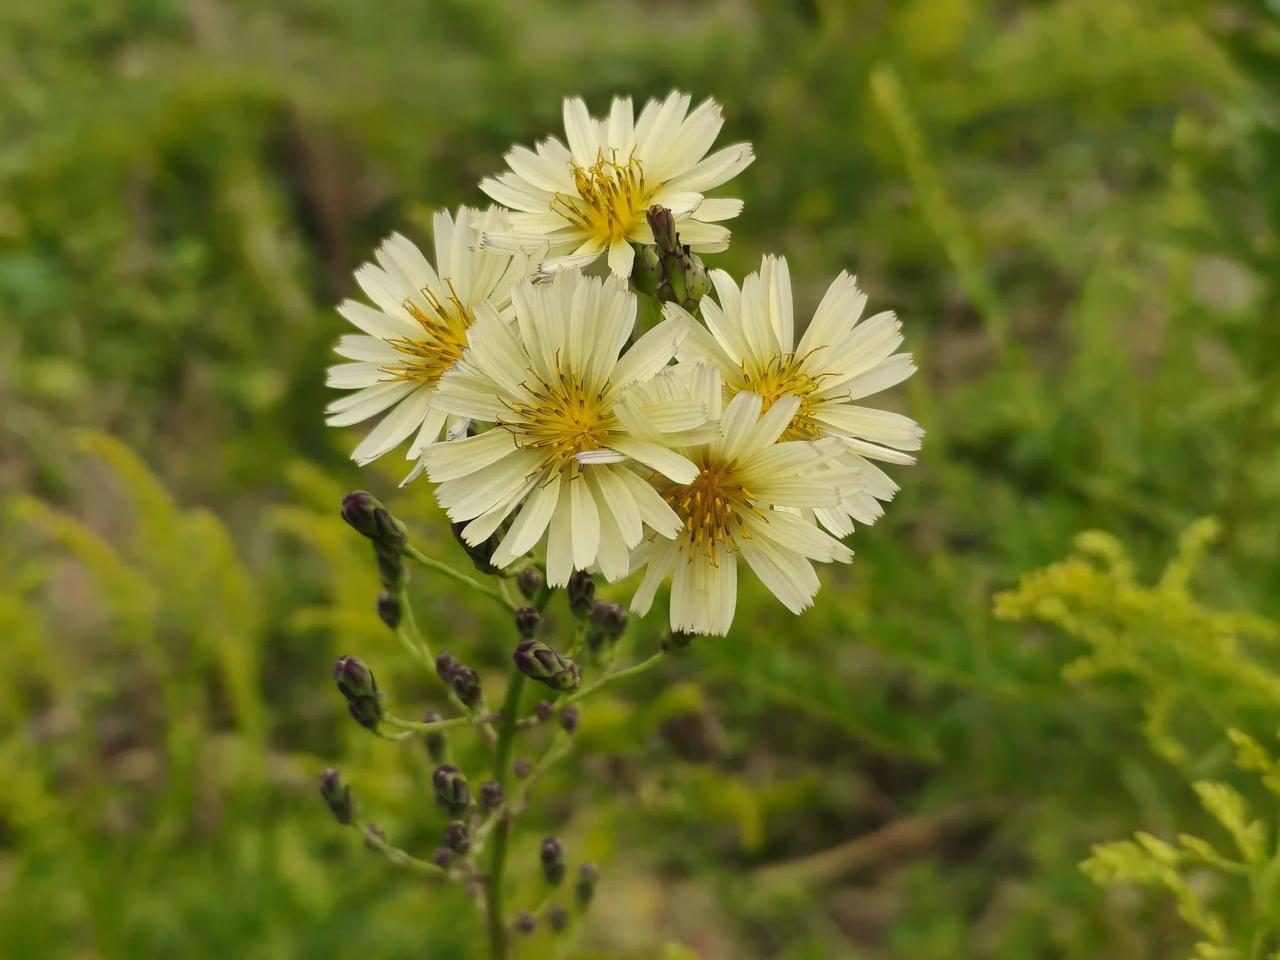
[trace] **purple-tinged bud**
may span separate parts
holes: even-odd
[[[541,618],[536,609],[527,606],[517,609],[514,615],[514,621],[517,631],[522,638],[528,639],[534,636]]]
[[[469,809],[471,798],[469,785],[464,773],[455,766],[450,764],[442,764],[433,772],[433,784],[438,805],[452,817],[461,817]]]
[[[459,700],[467,707],[474,707],[482,700],[482,690],[479,676],[476,671],[459,663],[453,671],[449,682]]]
[[[575,733],[579,725],[580,715],[579,708],[575,705],[571,704],[566,706],[561,710],[560,717],[561,728],[567,733],[571,734]]]
[[[515,760],[513,764],[513,771],[516,777],[523,779],[529,776],[533,769],[533,763],[527,758],[522,757]]]
[[[359,697],[377,697],[379,693],[374,675],[360,659],[350,656],[343,656],[334,661],[333,674],[339,691],[348,699]]]
[[[655,241],[654,245],[660,254],[670,253],[679,250],[679,239],[676,230],[674,217],[670,210],[659,205],[653,205],[646,211],[646,219],[651,229]]]
[[[628,617],[627,611],[619,605],[603,601],[595,601],[591,608],[585,633],[585,640],[589,651],[597,658],[607,658],[612,655],[614,646],[626,628]]]
[[[527,567],[516,576],[516,584],[522,596],[531,602],[535,601],[541,593],[544,587],[544,580],[540,572],[535,568]]]
[[[554,711],[554,706],[550,701],[542,700],[535,704],[534,713],[538,720],[544,722],[550,719]]]
[[[344,520],[357,531],[372,540],[384,542],[402,548],[407,541],[407,527],[391,515],[380,501],[366,491],[354,491],[346,496],[342,502],[341,513]]]
[[[454,851],[444,845],[436,849],[432,856],[432,863],[446,871],[452,864],[454,857]]]
[[[350,825],[354,822],[355,810],[349,786],[343,781],[340,772],[333,768],[328,768],[319,776],[319,785],[320,793],[338,823],[344,825]]]
[[[664,273],[661,254],[655,245],[634,244],[636,252],[631,278],[633,284],[638,292],[653,298],[657,298],[658,290],[664,279]]]
[[[560,905],[555,905],[549,909],[547,916],[548,923],[552,931],[556,933],[561,933],[567,928],[570,918],[567,909]]]
[[[492,812],[502,806],[504,798],[504,792],[502,786],[496,781],[490,780],[481,784],[477,794],[480,807],[485,812]]]
[[[513,655],[513,660],[519,669],[528,677],[561,692],[568,692],[577,688],[580,681],[580,669],[575,662],[561,655],[542,641],[532,639],[523,641],[517,646]]]
[[[574,891],[576,901],[580,909],[585,910],[590,904],[595,894],[599,878],[599,871],[595,863],[587,862],[580,865],[577,875]]]
[[[445,683],[450,685],[453,673],[460,665],[459,661],[448,651],[442,651],[435,657],[435,667],[438,677]]]
[[[588,572],[580,570],[572,572],[566,586],[566,592],[571,612],[580,620],[584,619],[589,615],[595,594],[595,584],[593,578]]]
[[[566,871],[563,847],[559,840],[554,837],[547,837],[543,842],[540,849],[540,859],[544,877],[549,885],[558,886],[563,882]]]
[[[447,741],[444,733],[440,731],[431,731],[426,734],[424,740],[429,755],[434,762],[439,763],[443,761],[447,751]],[[440,721],[444,718],[438,712],[432,711],[423,717],[423,723],[435,723]]]
[[[514,927],[517,932],[523,935],[529,935],[535,932],[537,923],[535,917],[527,911],[521,911],[516,916],[514,920]]]
[[[455,820],[447,825],[444,832],[444,843],[450,849],[459,854],[464,854],[470,849],[471,837],[470,830],[466,823],[459,820]]]
[[[383,717],[381,697],[373,674],[363,662],[354,657],[344,656],[335,661],[333,673],[339,690],[347,700],[349,711],[357,722],[369,729],[376,730]]]
[[[378,595],[376,608],[379,617],[386,626],[393,630],[398,627],[401,619],[401,603],[397,594],[384,591]]]
[[[481,573],[492,576],[500,573],[500,569],[492,564],[491,560],[493,555],[500,543],[500,538],[496,532],[485,540],[477,544],[470,544],[464,538],[462,532],[464,528],[468,526],[469,521],[459,521],[451,524],[451,530],[455,539],[471,560],[476,569]]]

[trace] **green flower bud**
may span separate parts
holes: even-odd
[[[580,681],[580,669],[575,662],[561,655],[542,641],[531,639],[522,641],[516,648],[513,659],[518,668],[528,677],[561,692],[568,692],[577,688]]]
[[[381,700],[375,697],[357,697],[348,699],[348,709],[350,714],[360,725],[372,730],[377,730],[384,716]]]
[[[646,217],[655,237],[654,253],[646,257],[646,268],[651,260],[656,258],[661,274],[656,280],[654,294],[660,301],[677,303],[691,312],[697,309],[698,303],[711,289],[710,279],[702,260],[686,245],[680,243],[674,218],[668,209],[656,205],[649,208]]]
[[[407,528],[390,514],[377,498],[365,491],[354,491],[346,496],[342,502],[341,515],[346,522],[360,533],[372,540],[385,540],[397,542],[402,546],[407,540]]]
[[[433,853],[432,862],[439,867],[446,870],[451,866],[454,858],[454,852],[448,847],[442,846]]]
[[[552,886],[558,886],[563,882],[566,871],[563,847],[559,840],[554,837],[547,837],[543,842],[540,849],[540,859],[543,873],[547,883]]]
[[[451,675],[450,684],[460,701],[467,707],[475,707],[482,699],[482,690],[478,673],[467,666],[459,665]]]
[[[442,764],[433,772],[433,785],[435,789],[437,804],[451,816],[459,817],[465,814],[470,804],[471,796],[467,779],[460,769],[450,764]]]
[[[576,901],[580,909],[585,910],[590,904],[595,894],[599,878],[599,870],[594,863],[588,862],[580,865],[577,875],[574,892]]]
[[[320,793],[338,823],[344,825],[352,825],[355,815],[355,808],[349,786],[342,780],[340,772],[332,767],[322,772],[319,779]]]
[[[347,699],[366,696],[378,697],[379,692],[374,675],[362,661],[353,656],[343,656],[334,661],[333,674],[339,690]]]
[[[655,245],[634,244],[636,252],[631,279],[637,291],[644,295],[656,298],[658,289],[664,278],[664,274],[660,251]]]

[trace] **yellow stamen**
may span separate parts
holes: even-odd
[[[552,383],[531,369],[530,378],[522,384],[532,397],[528,402],[507,403],[513,417],[498,424],[514,433],[519,447],[544,451],[548,458],[551,471],[577,473],[576,455],[606,446],[608,437],[619,425],[605,402],[605,392],[589,391],[573,373],[558,369]]]
[[[812,376],[801,370],[807,356],[797,357],[793,352],[772,358],[765,366],[749,367],[746,363],[742,364],[740,389],[759,395],[763,399],[762,414],[783,397],[794,396],[800,398],[800,407],[779,440],[816,440],[823,436],[823,431],[814,418],[816,404],[813,396],[820,388],[824,375]]]
[[[594,238],[609,244],[629,236],[643,219],[652,198],[660,185],[646,184],[641,163],[633,154],[625,163],[619,162],[615,149],[608,158],[601,152],[592,166],[585,168],[571,162],[570,166],[578,196],[556,194],[550,204],[551,210]]]
[[[763,518],[765,513],[755,505],[755,496],[734,477],[732,469],[723,463],[714,463],[704,454],[698,476],[688,485],[673,484],[660,491],[662,497],[683,521],[682,543],[691,561],[701,553],[714,567],[719,565],[722,554],[735,552],[738,548],[738,539],[752,539],[746,523],[747,515]]]
[[[467,330],[474,319],[458,296],[450,280],[445,280],[451,295],[443,302],[431,289],[424,287],[419,291],[426,309],[415,298],[406,298],[402,305],[422,329],[424,336],[391,339],[386,341],[402,355],[402,361],[384,368],[384,372],[399,380],[408,380],[433,385],[460,359],[467,345]]]

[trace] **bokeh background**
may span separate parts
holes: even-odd
[[[371,612],[376,583],[367,546],[337,519],[340,495],[359,485],[383,494],[428,551],[461,560],[425,487],[396,492],[398,458],[359,472],[345,459],[355,437],[323,426],[323,374],[353,270],[392,228],[422,239],[434,206],[482,202],[475,185],[509,146],[557,130],[561,97],[581,93],[599,111],[614,93],[715,95],[727,108],[726,141],[751,139],[759,159],[726,192],[747,199],[731,250],[711,262],[743,273],[767,250],[788,255],[803,317],[841,267],[856,271],[874,309],[897,309],[922,372],[887,400],[929,431],[919,466],[893,470],[904,489],[882,522],[855,533],[853,567],[827,571],[817,608],[799,619],[748,589],[733,633],[612,691],[586,710],[577,756],[546,781],[512,868],[535,899],[535,842],[544,829],[603,866],[600,897],[573,956],[623,958],[1160,958],[1188,955],[1194,935],[1159,891],[1095,885],[1078,867],[1096,841],[1191,830],[1226,846],[1189,782],[1234,777],[1223,729],[1243,725],[1268,738],[1280,723],[1274,616],[1280,615],[1280,11],[1274,0],[867,0],[573,3],[554,0],[11,0],[0,7],[0,955],[11,957],[468,957],[479,945],[477,914],[462,891],[419,885],[336,826],[314,793],[318,769],[341,765],[366,810],[400,845],[426,855],[444,821],[431,804],[425,752],[374,739],[350,722],[327,674],[335,654],[361,654],[399,702],[430,706],[432,692]],[[1079,530],[1109,530],[1093,552],[1129,551],[1136,584],[1154,583],[1187,524],[1212,514],[1222,531],[1192,580],[1204,608],[1251,611],[1255,644],[1179,594],[1095,584],[1075,633],[996,618],[992,596],[1070,551]],[[510,628],[452,588],[419,576],[415,596],[433,639],[499,677]],[[1275,906],[1194,870],[1190,883],[1238,930]],[[632,630],[640,653],[653,646],[652,626]],[[1243,959],[1278,948],[1261,933]],[[540,933],[530,957],[560,949]]]

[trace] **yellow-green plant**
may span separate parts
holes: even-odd
[[[996,596],[996,615],[1002,619],[1048,623],[1090,647],[1089,652],[1066,665],[1063,675],[1075,681],[1117,674],[1137,682],[1137,695],[1146,718],[1143,730],[1153,748],[1179,770],[1212,820],[1229,840],[1229,848],[1184,831],[1172,843],[1142,830],[1133,839],[1096,845],[1081,867],[1096,883],[1135,883],[1162,887],[1174,895],[1180,917],[1198,933],[1197,960],[1273,960],[1280,957],[1280,821],[1259,817],[1256,806],[1232,783],[1202,775],[1208,770],[1221,777],[1223,738],[1234,746],[1234,767],[1256,775],[1249,789],[1280,799],[1280,763],[1254,732],[1274,728],[1280,696],[1280,674],[1274,662],[1280,625],[1254,615],[1211,608],[1194,597],[1189,583],[1220,528],[1216,521],[1204,518],[1186,529],[1175,555],[1153,585],[1138,581],[1131,557],[1116,537],[1093,530],[1076,537],[1077,555],[1026,576],[1015,590]]]

